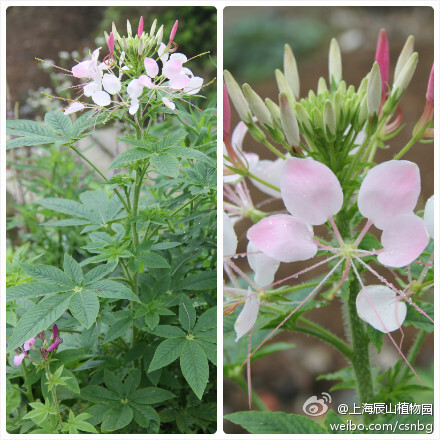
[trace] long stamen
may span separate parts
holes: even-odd
[[[247,281],[250,286],[255,290],[259,290],[261,288],[251,279],[236,265],[231,261],[227,261],[226,260],[225,265],[229,265],[231,268],[232,269],[246,281]]]
[[[240,288],[240,286],[237,279],[231,269],[227,264],[224,264],[224,269],[228,276],[230,280],[236,288]]]
[[[248,399],[249,409],[251,409],[252,399],[252,392],[251,371],[251,352],[252,336],[254,327],[252,327],[250,331],[249,338],[248,350],[247,361],[247,377],[248,395]]]
[[[332,216],[330,216],[328,220],[330,223],[337,239],[337,240],[341,247],[345,246],[344,245],[344,242],[340,233],[334,220]]]
[[[371,226],[372,226],[373,222],[370,220],[368,220],[361,231],[353,245],[355,249],[356,248],[357,248],[360,243],[365,235],[368,231]]]
[[[403,353],[401,349],[397,344],[386,327],[380,315],[377,311],[367,292],[367,299],[369,303],[379,320],[379,321],[385,330],[389,338],[400,354],[419,382],[423,387],[423,384],[419,377],[412,366]],[[352,266],[356,276],[363,290],[365,287],[357,270],[353,262],[352,261]],[[401,342],[403,342],[403,338]]]
[[[433,266],[432,261],[433,263],[434,256],[434,252],[433,252],[430,257],[427,263],[425,263],[425,266],[417,281],[418,284],[421,284],[426,276],[429,270],[429,268]]]
[[[382,282],[385,284],[411,305],[420,313],[433,323],[434,323],[433,319],[425,312],[413,302],[411,298],[410,298],[403,292],[399,290],[391,283],[378,273],[366,263],[360,259],[356,257],[355,257],[358,262],[359,262],[365,267]]]
[[[313,296],[317,293],[317,292],[327,280],[336,270],[345,259],[341,259],[329,272],[313,290],[308,294],[306,298],[299,303],[297,307],[292,310],[286,318],[284,318],[280,324],[278,324],[276,328],[270,332],[268,336],[264,338],[262,342],[257,346],[251,354],[251,356],[269,339],[270,339],[277,330],[282,326],[283,326],[286,321],[291,318],[292,315],[305,303]]]

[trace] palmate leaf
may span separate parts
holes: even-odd
[[[318,423],[304,416],[293,414],[289,414],[282,412],[252,411],[245,411],[227,415],[226,414],[225,418],[241,426],[252,434],[327,434],[328,432]]]
[[[153,153],[145,148],[137,147],[126,151],[119,155],[113,162],[108,169],[116,169],[127,165],[137,161],[147,159]]]
[[[207,358],[203,349],[195,340],[186,340],[181,352],[180,363],[182,373],[190,386],[199,399],[201,399],[209,378],[209,370]]]
[[[160,154],[155,154],[151,155],[150,160],[150,164],[155,167],[157,172],[173,178],[177,177],[179,173],[179,163],[175,156],[167,153],[162,153]]]
[[[70,286],[66,286],[58,285],[53,283],[45,282],[33,282],[31,283],[23,284],[16,286],[11,287],[7,289],[7,301],[13,301],[22,299],[27,298],[33,298],[47,295],[53,293],[58,293],[68,291],[72,288]]]
[[[78,434],[80,431],[93,433],[97,434],[99,432],[95,428],[91,423],[84,421],[91,418],[91,414],[85,413],[81,413],[75,416],[71,409],[69,412],[69,417],[67,421],[63,423],[62,431],[72,434]]]
[[[87,286],[87,290],[92,291],[99,297],[115,299],[125,299],[133,301],[139,301],[138,297],[126,286],[118,282],[111,280],[101,280],[90,284]]]
[[[51,326],[66,310],[73,293],[69,292],[53,296],[42,300],[26,312],[19,321],[9,341],[9,344],[7,350],[9,352],[20,346],[27,340]]]
[[[167,400],[171,399],[175,397],[175,395],[169,391],[160,388],[154,387],[148,387],[137,390],[133,393],[128,396],[128,401],[144,405],[151,404],[160,403]]]
[[[131,317],[125,317],[115,322],[109,329],[103,342],[104,344],[109,342],[125,334],[132,325],[133,321]]]

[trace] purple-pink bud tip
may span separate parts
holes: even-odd
[[[382,28],[379,33],[376,50],[375,61],[377,61],[379,66],[382,82],[382,94],[386,93],[389,74],[389,64],[390,60],[389,53],[389,47],[387,35],[386,30]]]
[[[433,64],[429,78],[427,90],[426,95],[426,100],[433,103],[434,101],[434,64]]]
[[[107,41],[108,46],[110,55],[114,54],[113,53],[114,47],[115,42],[113,33],[111,32]]]
[[[54,324],[52,331],[52,339],[55,340],[57,338],[58,334],[58,329],[57,324]]]
[[[141,38],[143,31],[144,26],[143,21],[143,16],[141,16],[139,22],[138,28],[138,32],[137,34],[138,38]]]
[[[170,41],[174,41],[174,38],[176,34],[178,25],[178,20],[176,20],[171,31],[170,37]]]

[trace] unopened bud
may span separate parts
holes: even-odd
[[[406,90],[412,78],[416,68],[418,61],[418,53],[414,52],[407,61],[397,77],[393,86],[393,91],[398,90],[402,93]]]
[[[340,120],[342,117],[343,109],[342,100],[341,96],[339,92],[336,92],[333,97],[333,107],[336,119],[336,124],[338,125]]]
[[[327,100],[324,105],[323,118],[323,124],[324,126],[331,135],[335,135],[336,133],[336,118],[333,107],[330,101],[328,100]]]
[[[127,35],[128,37],[132,37],[132,30],[131,25],[128,19],[127,20]]]
[[[252,117],[250,109],[241,89],[229,71],[225,70],[224,73],[224,78],[229,95],[240,118],[243,122],[248,123],[252,123]]]
[[[368,113],[371,115],[378,113],[381,102],[382,86],[380,70],[378,63],[379,62],[375,62],[369,76],[367,87],[367,99]]]
[[[143,29],[144,25],[143,20],[143,16],[141,16],[139,22],[138,28],[138,32],[137,34],[138,38],[142,38],[141,37],[143,33]]]
[[[138,49],[138,55],[141,56],[143,52],[144,48],[144,40],[142,39],[139,40]]]
[[[389,74],[389,48],[386,30],[382,28],[379,33],[376,50],[375,59],[379,66],[380,73],[382,85],[382,94],[386,94]]]
[[[364,125],[367,120],[369,112],[368,111],[367,96],[364,96],[364,97],[359,107],[357,119],[355,128],[359,131],[363,128]]]
[[[288,96],[284,93],[280,93],[279,97],[281,117],[282,126],[288,143],[291,146],[295,146],[295,147],[300,145],[300,141],[298,123],[296,119],[295,115],[289,101]]]
[[[178,25],[178,20],[176,20],[174,24],[170,34],[170,38],[169,41],[174,41],[175,36],[177,31]]]
[[[156,28],[157,23],[157,19],[154,19],[154,20],[150,29],[150,34],[149,34],[151,38],[153,36]]]
[[[396,82],[397,78],[408,60],[413,53],[414,51],[414,38],[411,34],[407,39],[403,48],[398,58],[395,69],[394,76],[394,82]]]
[[[112,32],[114,36],[116,42],[117,41],[120,39],[120,36],[118,32],[117,31],[116,26],[114,22],[112,22]]]
[[[279,106],[269,98],[266,98],[265,101],[266,106],[268,109],[270,113],[272,118],[278,126],[282,127],[281,120],[281,115]]]
[[[287,43],[284,47],[284,75],[287,82],[289,86],[291,91],[296,99],[298,99],[300,95],[300,83],[297,65],[294,55],[290,46]]]
[[[426,100],[429,102],[433,103],[434,101],[434,63],[433,65],[430,74],[427,89],[426,96]]]
[[[312,111],[313,126],[318,128],[322,130],[324,130],[322,112],[316,106]]]
[[[164,29],[163,24],[159,29],[156,35],[157,40],[157,44],[158,46],[162,43],[163,37],[163,27]]]
[[[329,52],[329,76],[330,86],[332,90],[336,89],[342,79],[342,65],[341,54],[339,46],[336,39],[334,37],[331,41]]]
[[[263,126],[266,125],[271,127],[273,124],[272,119],[270,113],[265,104],[261,98],[248,84],[244,84],[242,87],[245,97],[249,105],[251,110],[258,120]]]
[[[279,93],[283,93],[286,94],[290,101],[292,105],[294,104],[295,100],[293,93],[283,73],[278,69],[276,69],[275,72],[276,81],[278,86],[279,92]]]
[[[323,94],[327,92],[328,92],[328,90],[325,79],[322,77],[320,77],[318,81],[317,94],[318,95]]]
[[[368,76],[365,76],[362,80],[359,86],[357,92],[357,94],[359,97],[361,101],[367,90],[368,78]]]
[[[295,110],[296,116],[298,123],[302,125],[302,127],[310,133],[312,133],[313,132],[313,128],[311,122],[310,123],[310,118],[308,114],[301,104],[297,103],[295,106]]]

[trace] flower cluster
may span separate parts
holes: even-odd
[[[89,80],[80,86],[84,95],[91,98],[97,108],[106,107],[113,103],[115,107],[128,108],[130,115],[138,113],[140,103],[144,97],[148,97],[147,104],[153,100],[157,100],[170,109],[175,109],[174,99],[178,99],[183,95],[192,95],[198,93],[203,84],[203,79],[193,75],[192,71],[183,65],[189,60],[184,54],[175,52],[177,47],[174,40],[177,29],[178,21],[174,25],[167,45],[162,42],[163,34],[163,25],[155,35],[156,20],[153,24],[150,33],[144,33],[143,28],[143,19],[141,16],[137,35],[132,36],[130,23],[127,27],[128,37],[121,37],[114,26],[111,34],[106,36],[109,53],[102,63],[98,61],[101,48],[97,48],[92,54],[91,59],[85,60],[72,67],[71,73],[74,77]],[[65,109],[64,114],[70,114],[84,109],[94,107],[79,101],[74,101]],[[159,68],[158,60],[162,62],[162,69]]]

